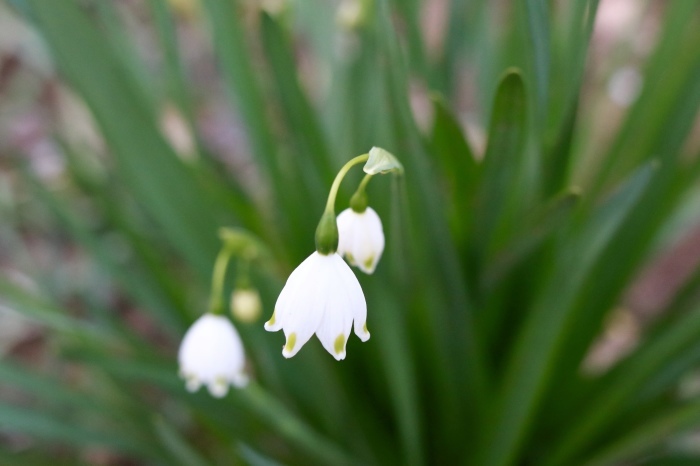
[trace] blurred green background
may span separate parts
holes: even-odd
[[[460,464],[482,466],[700,465],[700,21],[700,3],[694,0],[0,0],[0,464],[17,465],[385,465]],[[376,145],[393,152],[405,165],[404,177],[380,177],[369,185],[370,204],[382,218],[388,246],[374,276],[358,275],[367,300],[370,341],[350,337],[347,360],[337,363],[314,338],[290,361],[281,356],[283,336],[262,330],[288,274],[314,249],[314,232],[334,175],[344,162]],[[252,265],[253,282],[262,295],[265,310],[257,323],[234,322],[244,340],[253,384],[220,400],[187,392],[177,375],[176,350],[187,327],[205,310],[221,226],[243,227],[269,248],[269,257]],[[344,209],[362,173],[355,169],[343,184],[336,209]],[[237,274],[230,268],[227,294]]]

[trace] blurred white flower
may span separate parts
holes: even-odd
[[[238,320],[242,322],[249,323],[253,322],[259,318],[262,308],[261,298],[257,290],[253,288],[237,288],[232,292],[230,305],[233,316]]]
[[[372,274],[384,250],[385,240],[381,221],[377,213],[368,206],[365,211],[360,213],[356,212],[350,208],[346,209],[338,215],[337,220],[339,235],[338,254],[345,256],[350,264],[356,266],[365,273]]]
[[[366,324],[366,303],[360,284],[350,268],[337,253],[326,255],[314,252],[294,270],[288,279],[277,301],[273,315],[264,328],[269,331],[276,331],[283,329],[286,339],[282,354],[287,358],[293,357],[315,332],[326,350],[338,360],[344,359],[346,355],[346,344],[354,321],[354,332],[364,343],[370,336]]]
[[[225,396],[229,388],[229,384],[239,387],[245,386],[249,380],[244,372],[245,360],[244,348],[238,333],[228,318],[224,316],[207,313],[202,316],[189,328],[184,337],[179,349],[178,359],[180,368],[180,376],[185,379],[187,389],[192,392],[198,390],[202,384],[206,385],[211,395],[218,398]]]

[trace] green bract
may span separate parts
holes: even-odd
[[[372,147],[369,153],[369,158],[363,168],[364,172],[371,175],[380,174],[385,174],[390,172],[394,172],[398,174],[403,174],[403,166],[394,155],[384,149],[377,147]]]

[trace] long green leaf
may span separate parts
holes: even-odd
[[[211,464],[204,458],[188,443],[186,439],[181,436],[177,430],[161,417],[155,417],[153,422],[155,432],[172,459],[182,466],[206,466]]]
[[[524,196],[524,176],[525,164],[523,159],[527,134],[526,128],[527,106],[525,87],[520,71],[516,69],[508,69],[501,79],[494,102],[489,132],[489,139],[483,163],[483,171],[477,209],[475,214],[474,247],[483,251],[482,256],[489,258],[513,233]]]
[[[308,189],[315,187],[319,189],[320,180],[330,184],[335,174],[335,165],[342,162],[337,155],[333,157],[329,150],[325,136],[308,98],[305,94],[296,76],[296,68],[293,48],[287,35],[277,20],[267,14],[261,14],[261,37],[272,72],[279,97],[280,103],[293,138],[298,141],[298,162],[308,173],[302,171],[302,175],[306,177]],[[325,192],[325,186],[315,198],[323,200]],[[321,209],[323,205],[321,201],[317,206]]]
[[[615,413],[615,408],[624,405],[625,401],[633,398],[638,389],[645,381],[682,351],[700,338],[700,312],[695,311],[681,318],[657,340],[649,343],[639,353],[630,358],[627,364],[615,371],[614,375],[602,389],[601,393],[594,399],[577,422],[552,452],[548,465],[560,464],[571,458],[575,454],[601,430]]]
[[[448,108],[448,104],[441,95],[433,94],[431,99],[433,104],[434,118],[431,133],[432,150],[440,164],[443,174],[449,184],[448,202],[451,201],[450,218],[452,229],[458,244],[465,241],[472,217],[463,214],[463,210],[471,207],[474,202],[474,192],[478,175],[478,167],[475,156],[462,131],[459,124]]]
[[[700,402],[694,401],[673,408],[656,418],[649,421],[639,428],[629,433],[621,439],[617,440],[600,452],[594,454],[592,458],[582,463],[586,466],[604,466],[612,464],[619,464],[625,460],[632,459],[656,447],[671,435],[683,432],[700,425]],[[663,465],[669,465],[674,463],[664,462]],[[692,464],[696,464],[697,458]]]
[[[112,432],[101,432],[97,429],[88,429],[57,419],[46,414],[19,407],[0,404],[0,430],[22,433],[44,439],[83,447],[97,445],[114,448],[142,458],[151,459],[161,458],[161,453],[148,444],[147,439],[140,439],[132,438]]]
[[[648,165],[635,174],[580,231],[579,236],[581,243],[570,249],[570,254],[562,254],[551,268],[547,281],[521,330],[510,357],[497,403],[492,414],[491,423],[485,430],[482,445],[479,464],[485,466],[503,466],[512,464],[532,426],[534,415],[552,372],[552,366],[566,329],[573,300],[585,274],[645,191],[652,177],[655,167]],[[487,448],[494,442],[502,447],[497,449]]]
[[[216,251],[216,222],[209,207],[214,205],[202,195],[202,191],[185,167],[161,137],[151,113],[141,100],[135,84],[95,26],[73,0],[57,3],[38,0],[29,0],[34,16],[46,39],[63,74],[89,105],[119,164],[123,177],[147,210],[162,226],[164,234],[203,277],[207,276]]]

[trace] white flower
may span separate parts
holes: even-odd
[[[283,330],[287,340],[282,352],[286,358],[293,357],[315,332],[326,350],[338,360],[344,359],[346,355],[346,344],[354,321],[354,333],[364,342],[370,337],[366,324],[366,304],[360,284],[350,268],[337,253],[326,255],[314,252],[293,271],[278,298],[272,318],[265,325],[265,329],[269,331]]]
[[[356,212],[350,208],[346,209],[338,215],[337,220],[339,235],[338,254],[345,256],[350,264],[356,266],[365,273],[372,274],[384,250],[385,240],[381,221],[377,213],[368,206],[365,211],[360,213]]]
[[[252,288],[237,288],[232,292],[230,305],[233,316],[238,320],[245,323],[250,323],[255,321],[259,318],[262,308],[261,298],[257,290]]]
[[[225,396],[229,388],[229,384],[239,387],[247,385],[248,379],[244,371],[245,359],[244,348],[238,333],[228,318],[224,316],[207,313],[202,316],[189,328],[184,337],[179,349],[178,359],[180,368],[180,376],[185,379],[187,389],[192,392],[198,390],[202,384],[207,385],[208,389],[212,396],[219,398]]]

